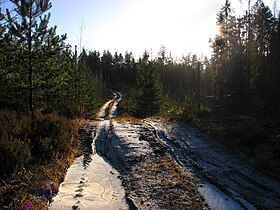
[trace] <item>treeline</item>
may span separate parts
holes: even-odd
[[[260,0],[251,5],[243,16],[236,17],[228,0],[217,15],[217,23],[221,31],[212,41],[213,54],[210,59],[198,57],[190,54],[179,60],[175,60],[168,53],[164,46],[160,47],[158,54],[152,58],[147,51],[139,58],[134,58],[132,52],[118,53],[91,51],[83,50],[79,55],[71,50],[70,46],[66,44],[66,35],[60,36],[56,34],[56,27],[50,28],[48,24],[50,16],[47,12],[51,5],[48,0],[15,1],[11,0],[13,10],[1,11],[0,19],[1,23],[0,34],[0,109],[5,110],[14,110],[18,115],[27,114],[31,121],[30,127],[25,131],[11,135],[9,132],[1,131],[3,145],[7,145],[16,136],[32,148],[36,145],[32,131],[36,131],[36,112],[45,115],[55,113],[65,117],[71,117],[83,114],[92,114],[99,103],[103,91],[107,89],[114,89],[120,91],[125,95],[121,105],[122,111],[138,117],[144,117],[159,114],[167,115],[184,114],[192,115],[203,109],[217,109],[225,113],[259,115],[268,115],[279,116],[278,102],[280,95],[280,62],[279,58],[280,50],[280,25],[279,15],[272,14],[271,10]],[[1,147],[4,151],[6,146]],[[3,3],[0,8],[4,8]]]
[[[217,21],[220,31],[211,41],[213,53],[210,59],[202,58],[189,54],[178,61],[167,55],[166,49],[163,45],[155,58],[151,58],[148,53],[144,52],[143,56],[136,60],[131,53],[126,52],[125,55],[115,53],[114,55],[106,50],[102,55],[97,51],[84,52],[83,56],[86,67],[94,74],[99,74],[108,87],[121,90],[129,96],[124,101],[128,111],[138,116],[145,116],[158,113],[161,111],[165,112],[175,107],[180,110],[194,112],[203,108],[222,111],[225,113],[259,115],[270,115],[279,116],[278,104],[280,95],[280,24],[279,15],[272,14],[271,9],[260,0],[255,1],[254,5],[249,5],[248,9],[243,16],[236,17],[229,1],[227,0],[217,15]],[[154,89],[153,93],[145,93],[145,91]],[[153,103],[157,104],[157,108],[151,108]]]
[[[220,29],[220,33],[215,38],[212,42],[213,54],[209,66],[205,71],[207,84],[211,84],[213,94],[221,105],[228,106],[227,111],[243,112],[255,115],[262,115],[266,114],[270,115],[279,116],[280,78],[280,18],[280,14],[273,14],[269,7],[264,4],[262,0],[256,0],[253,5],[249,5],[248,9],[244,15],[240,17],[235,17],[230,2],[226,0],[226,2],[217,15],[217,23]]]
[[[123,92],[125,96],[121,105],[124,111],[137,117],[142,117],[151,116],[157,114],[174,114],[187,100],[191,100],[194,104],[197,97],[193,94],[197,92],[199,83],[197,82],[198,78],[197,72],[199,64],[200,63],[195,55],[189,55],[183,58],[183,61],[179,62],[175,62],[171,56],[167,56],[166,47],[162,46],[161,47],[156,58],[152,59],[148,52],[144,52],[142,56],[137,59],[136,60],[131,52],[126,52],[124,55],[117,52],[113,54],[108,51],[104,51],[102,55],[97,51],[84,51],[81,55],[81,61],[86,69],[94,75],[102,79],[102,83],[109,89],[116,89]],[[204,62],[208,63],[207,58]]]

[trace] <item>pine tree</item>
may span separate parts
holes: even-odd
[[[17,44],[20,50],[18,52],[19,60],[23,60],[23,65],[26,66],[28,73],[28,83],[29,95],[28,99],[29,109],[33,117],[34,113],[33,105],[34,101],[34,74],[42,69],[42,64],[44,60],[45,56],[50,54],[57,49],[54,47],[57,46],[60,41],[66,39],[66,36],[60,37],[55,35],[55,28],[48,28],[49,18],[50,20],[50,14],[44,14],[51,8],[51,4],[49,0],[11,0],[15,8],[12,12],[8,10],[7,13],[7,17],[9,33],[12,37],[13,41]],[[13,14],[16,18],[12,18]]]
[[[161,65],[165,65],[167,62],[166,53],[166,49],[164,45],[161,45],[160,49],[158,53],[158,55],[157,62]]]
[[[229,81],[229,65],[228,67],[230,50],[229,45],[229,41],[230,31],[229,22],[231,10],[230,5],[230,1],[226,0],[225,5],[222,7],[217,16],[217,25],[219,26],[220,30],[220,34],[216,36],[216,37],[212,45],[212,47],[214,50],[213,62],[213,66],[215,70],[215,75],[213,84],[215,97],[216,97],[221,103],[225,94],[226,96],[228,91],[227,88]]]
[[[271,58],[270,56],[271,61],[272,75],[275,80],[278,81],[278,85],[280,88],[280,58],[279,60],[280,54],[280,11],[275,21],[275,26],[273,31],[271,47]]]
[[[251,47],[251,55],[249,59],[251,60],[251,72],[250,85],[252,96],[252,104],[255,110],[263,112],[267,110],[275,100],[275,98],[272,94],[277,88],[277,84],[275,84],[272,71],[271,64],[272,62],[268,59],[271,57],[271,53],[273,36],[273,32],[275,24],[275,20],[269,7],[264,5],[262,1],[258,0],[254,5],[252,9],[252,34],[253,32]]]
[[[124,63],[124,73],[123,77],[125,81],[125,84],[133,86],[135,84],[136,80],[136,65],[135,60],[133,56],[132,52],[125,52]]]
[[[231,97],[231,100],[240,100],[244,99],[244,88],[245,83],[244,58],[243,52],[245,51],[243,46],[242,33],[245,29],[241,29],[242,21],[235,18],[232,11],[230,2],[227,0],[224,6],[223,6],[218,14],[217,23],[220,28],[220,34],[217,35],[212,44],[213,51],[214,53],[212,59],[211,65],[214,73],[213,83],[214,93],[215,98],[219,100],[221,104],[224,102],[223,98]]]
[[[21,59],[18,58],[19,51],[18,50],[19,46],[9,32],[7,26],[7,15],[0,12],[0,72],[0,108],[7,108],[18,109],[24,107],[25,103],[21,96],[26,93],[21,70],[24,66],[20,62]],[[2,2],[1,7],[6,2]]]

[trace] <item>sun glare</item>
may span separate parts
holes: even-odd
[[[114,19],[95,34],[95,38],[103,40],[103,41],[98,42],[103,45],[98,47],[104,47],[118,51],[125,52],[126,50],[131,51],[137,56],[142,54],[146,49],[149,53],[151,50],[156,51],[163,45],[175,56],[181,57],[182,55],[190,52],[198,54],[209,54],[210,50],[207,45],[209,38],[213,38],[218,33],[218,29],[215,25],[215,16],[207,16],[207,13],[212,6],[207,3],[203,5],[198,5],[199,1],[173,0],[144,0],[140,1],[133,1],[124,7],[122,14]]]

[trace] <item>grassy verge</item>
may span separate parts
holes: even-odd
[[[58,191],[59,183],[61,183],[65,176],[67,169],[71,164],[74,159],[74,155],[72,153],[69,157],[54,161],[47,164],[37,165],[22,170],[5,180],[6,186],[1,186],[1,209],[24,209],[30,206],[30,209],[41,209],[43,210],[48,209],[48,203],[51,199]]]
[[[41,210],[48,209],[48,203],[57,192],[59,185],[63,180],[68,168],[80,151],[77,147],[77,133],[79,125],[83,122],[76,120],[68,119],[55,113],[45,115],[39,112],[36,113],[35,119],[31,120],[31,116],[17,113],[7,110],[0,110],[0,152],[1,165],[0,178],[0,209],[39,209]]]

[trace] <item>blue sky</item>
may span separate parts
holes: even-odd
[[[67,42],[73,46],[77,45],[88,50],[97,50],[102,53],[105,50],[109,50],[113,53],[116,51],[120,53],[127,51],[132,51],[136,59],[146,50],[156,56],[161,45],[164,45],[174,58],[180,58],[190,52],[195,53],[199,56],[212,54],[209,45],[209,38],[214,37],[218,30],[216,26],[216,15],[226,0],[78,0],[51,0],[53,6],[50,11],[51,13],[51,26],[56,25],[58,34],[62,34],[67,33],[68,38]],[[241,13],[246,10],[241,7],[240,0],[230,0],[237,13]],[[273,0],[264,0],[270,5],[272,5]],[[245,5],[248,0],[242,0]]]

